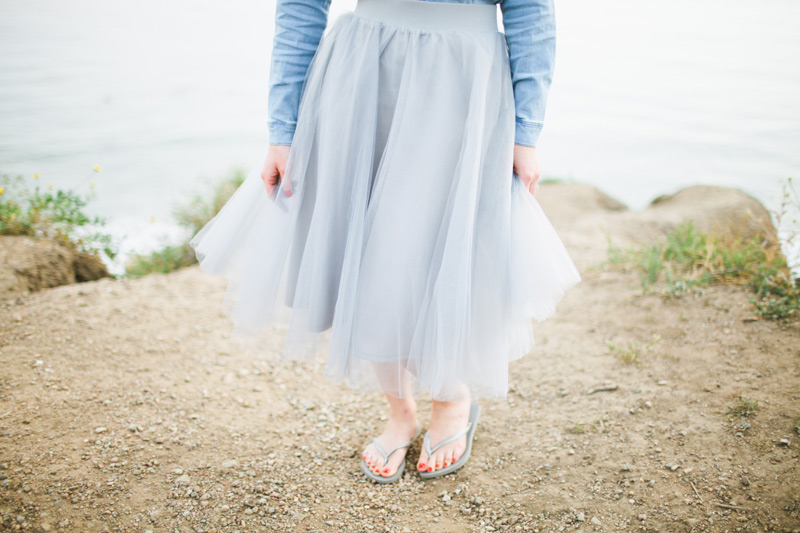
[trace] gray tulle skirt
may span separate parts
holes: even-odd
[[[232,337],[284,338],[283,357],[308,360],[326,350],[326,375],[358,389],[381,391],[402,397],[426,391],[436,400],[454,399],[467,385],[474,397],[504,397],[508,390],[508,362],[529,353],[534,344],[532,321],[548,318],[567,289],[580,281],[579,273],[539,205],[512,169],[516,114],[505,37],[498,29],[495,6],[399,0],[359,0],[356,9],[340,15],[325,31],[304,82],[295,134],[284,175],[292,184],[292,196],[269,197],[260,176],[262,157],[222,210],[190,240],[204,272],[229,278],[223,308],[233,322]]]

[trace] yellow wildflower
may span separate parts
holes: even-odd
[[[4,189],[2,188],[0,188],[0,194],[3,194],[4,193]]]
[[[40,174],[38,173],[34,173],[33,176],[34,179],[36,179],[40,177]]]
[[[99,172],[101,171],[101,167],[98,165],[94,165],[93,169],[95,172]]]
[[[150,215],[149,220],[149,221],[154,223],[155,221],[156,223],[156,217],[152,215]]]

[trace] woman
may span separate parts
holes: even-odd
[[[354,11],[342,14],[325,32],[330,0],[278,0],[269,92],[270,144],[263,168],[255,169],[214,219],[191,240],[204,271],[230,277],[224,308],[235,324],[232,336],[257,335],[274,323],[288,325],[285,357],[309,360],[315,355],[320,335],[330,330],[325,375],[357,389],[382,391],[390,407],[385,431],[362,450],[361,469],[371,479],[386,484],[402,476],[407,450],[420,431],[414,397],[423,390],[432,396],[432,416],[416,468],[424,479],[458,470],[467,460],[480,411],[475,397],[503,398],[508,392],[508,362],[527,353],[533,346],[531,319],[542,320],[551,314],[565,290],[579,281],[579,274],[534,197],[540,172],[536,149],[553,67],[555,30],[552,0],[499,0],[505,33],[497,31],[497,0],[461,2],[422,0],[359,0]]]

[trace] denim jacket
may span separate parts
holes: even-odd
[[[483,3],[500,5],[509,58],[515,104],[515,144],[535,147],[543,125],[547,95],[553,72],[555,56],[555,33],[554,0],[418,0],[464,3]],[[307,71],[327,24],[330,0],[277,0],[268,102],[269,114],[268,125],[270,144],[290,145],[294,135],[302,87]]]

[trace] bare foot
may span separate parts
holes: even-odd
[[[429,440],[432,449],[442,441],[455,434],[468,425],[471,403],[469,396],[461,400],[452,402],[432,402],[432,415],[429,433]],[[445,445],[434,452],[432,457],[428,457],[424,445],[421,452],[417,467],[419,471],[432,472],[450,465],[459,459],[465,450],[467,437],[466,434],[455,440]]]
[[[390,399],[390,415],[384,432],[378,437],[378,441],[386,452],[401,443],[411,441],[415,436],[418,426],[416,411],[416,407],[413,400]],[[389,455],[388,463],[384,463],[383,456],[372,442],[364,450],[362,457],[370,469],[377,475],[388,477],[394,475],[405,456],[408,448],[400,448]]]

